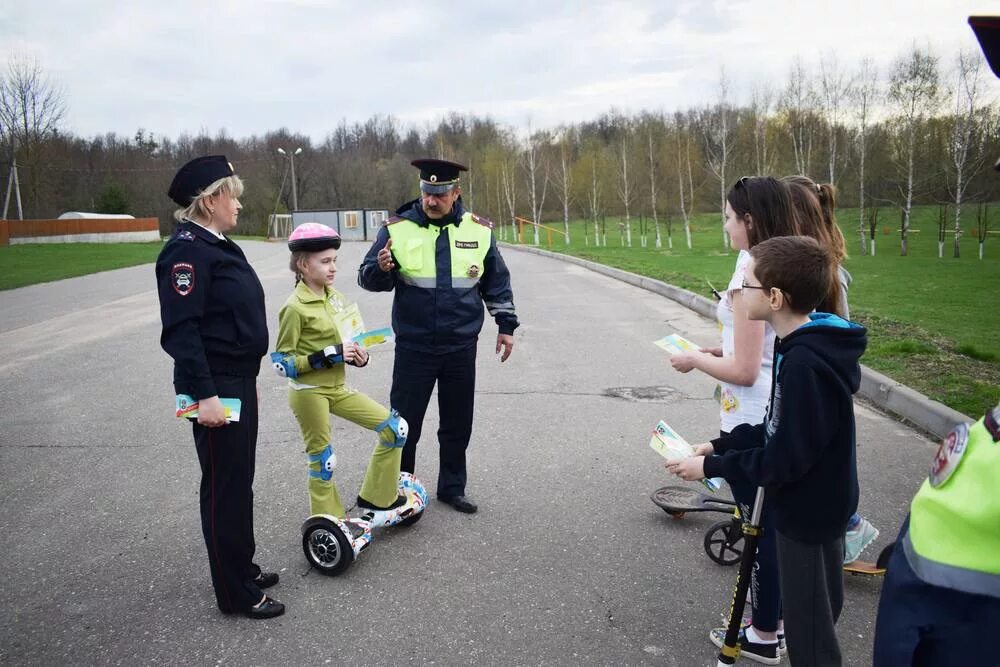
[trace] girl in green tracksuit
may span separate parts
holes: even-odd
[[[345,368],[347,364],[362,368],[369,360],[364,346],[349,340],[343,341],[336,325],[337,317],[348,305],[341,294],[333,288],[340,237],[335,230],[317,223],[307,223],[295,229],[289,240],[290,268],[296,275],[296,287],[279,312],[279,326],[273,362],[278,373],[288,378],[290,406],[300,426],[309,459],[308,485],[311,515],[324,514],[345,519],[345,508],[334,481],[336,457],[328,415],[333,414],[378,433],[378,441],[372,454],[357,501],[362,510],[387,510],[405,505],[406,497],[400,490],[400,464],[406,426],[396,414],[364,394],[347,386]]]

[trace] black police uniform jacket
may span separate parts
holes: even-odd
[[[162,249],[156,263],[156,271],[162,323],[161,346],[174,360],[174,385],[177,392],[191,395],[196,400],[217,395],[213,374],[254,377],[259,373],[261,359],[269,348],[263,287],[241,249],[229,239],[222,239],[197,224],[183,221]]]
[[[435,250],[435,264],[439,288],[416,287],[400,280],[397,271],[384,272],[378,267],[377,254],[388,243],[389,235],[387,227],[383,225],[359,268],[358,283],[364,289],[376,292],[395,291],[392,312],[392,326],[396,336],[396,344],[403,348],[434,354],[444,354],[468,348],[476,343],[484,321],[484,302],[488,306],[501,334],[512,334],[519,325],[514,309],[509,271],[492,236],[478,285],[470,288],[442,288],[442,277],[449,278],[452,272],[448,233],[439,233]],[[438,220],[432,220],[425,215],[419,199],[404,204],[396,212],[398,216],[410,220],[423,227],[470,224],[462,221],[464,207],[460,196],[455,202],[451,213]]]

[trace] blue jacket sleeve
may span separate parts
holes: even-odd
[[[397,269],[386,273],[379,268],[377,258],[378,254],[386,245],[389,239],[388,228],[383,225],[379,230],[375,240],[363,260],[358,270],[358,284],[365,290],[376,292],[383,292],[392,291],[396,285]]]
[[[723,456],[706,458],[705,473],[711,476],[740,476],[758,485],[772,486],[798,480],[817,464],[830,442],[830,434],[836,432],[838,410],[832,406],[823,404],[822,379],[812,367],[786,358],[777,380],[780,385],[781,404],[778,408],[779,417],[773,433],[764,446],[740,450],[732,448]]]
[[[512,334],[519,325],[514,304],[509,271],[496,244],[495,237],[491,237],[490,247],[485,259],[483,276],[479,282],[479,290],[488,312],[494,318],[500,334]]]
[[[176,375],[189,385],[194,399],[199,400],[218,394],[207,359],[201,334],[201,324],[211,284],[211,266],[192,243],[177,243],[168,243],[156,264],[156,272],[162,327],[160,342],[162,347],[174,360],[176,367]],[[190,273],[190,290],[183,293],[174,285],[176,269]]]

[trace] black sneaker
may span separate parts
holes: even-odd
[[[739,630],[738,643],[740,647],[740,655],[763,664],[776,665],[781,663],[782,657],[779,651],[779,645],[777,641],[769,643],[749,641],[746,636],[746,625]],[[719,627],[710,631],[709,638],[715,646],[721,648],[724,643],[727,628]]]

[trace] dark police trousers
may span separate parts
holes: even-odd
[[[396,347],[390,403],[408,423],[408,434],[402,455],[401,470],[413,473],[415,468],[416,450],[421,434],[423,420],[435,383],[437,383],[440,424],[438,432],[440,467],[436,494],[447,496],[464,495],[467,477],[466,466],[466,452],[472,432],[475,388],[476,343],[465,349],[438,355]]]
[[[209,559],[212,580],[219,608],[225,612],[242,611],[258,603],[264,594],[252,581],[261,571],[252,561],[255,550],[253,531],[253,483],[258,422],[258,412],[255,377],[212,375],[220,398],[240,398],[242,406],[240,420],[218,428],[207,428],[194,422],[193,428],[195,443],[202,472],[200,491],[201,522]]]

